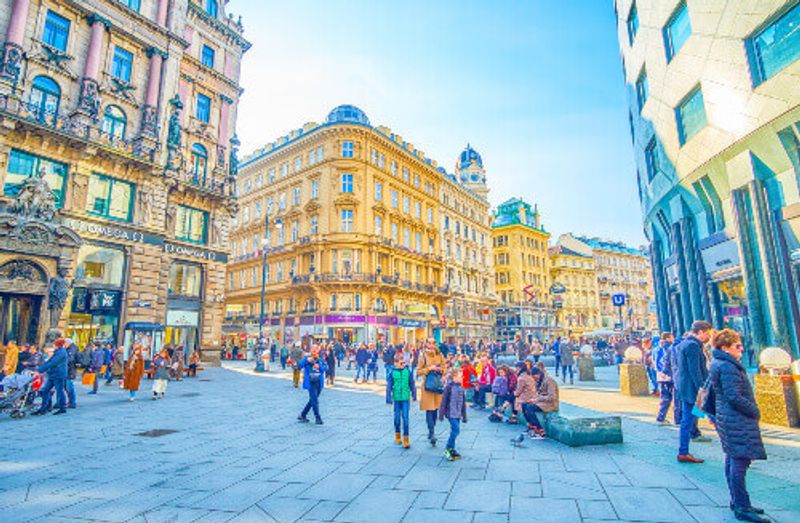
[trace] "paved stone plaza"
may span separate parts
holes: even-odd
[[[412,449],[406,450],[394,446],[390,414],[378,387],[356,385],[346,376],[341,377],[335,389],[326,389],[321,398],[325,426],[301,425],[295,419],[306,395],[293,389],[285,374],[251,375],[250,364],[237,363],[205,371],[199,379],[170,384],[165,401],[148,400],[149,381],[141,399],[131,404],[117,387],[104,387],[94,398],[81,389],[79,409],[66,416],[0,420],[4,441],[0,455],[0,522],[30,521],[239,522],[261,521],[414,522],[573,522],[614,521],[711,522],[730,521],[718,441],[692,447],[695,453],[710,460],[703,466],[680,465],[674,462],[676,433],[672,427],[658,427],[652,420],[653,398],[623,398],[614,391],[615,369],[599,369],[600,380],[589,387],[564,387],[561,398],[582,406],[623,413],[626,444],[573,450],[553,441],[526,441],[521,449],[508,444],[519,428],[488,423],[485,414],[476,413],[462,431],[458,445],[465,458],[453,464],[443,459],[441,446],[433,449],[424,440],[424,419],[416,409],[412,419]],[[800,522],[800,438],[797,431],[766,429],[770,461],[755,464],[748,478],[752,496],[777,522]],[[155,429],[169,429],[177,431],[160,437],[143,437],[136,434]],[[446,427],[440,424],[439,437],[446,438]]]

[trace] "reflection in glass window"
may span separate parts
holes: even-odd
[[[112,63],[112,70],[111,72],[112,76],[127,83],[131,81],[131,76],[133,57],[132,53],[116,45],[114,52]]]
[[[178,204],[176,218],[175,235],[177,239],[195,243],[206,243],[207,239],[207,212]]]
[[[70,21],[66,18],[52,11],[48,10],[42,37],[42,42],[50,46],[66,53],[68,37],[70,29]]]
[[[781,17],[747,41],[747,45],[754,85],[760,84],[800,58],[800,4],[798,4]]]
[[[32,114],[36,119],[50,123],[55,123],[57,114],[59,109],[61,89],[57,83],[49,77],[43,76],[38,76],[34,79],[30,95],[30,110]]]
[[[112,219],[130,222],[133,214],[134,192],[134,184],[95,173],[90,176],[88,190],[87,205],[86,209],[88,213]]]
[[[125,113],[118,107],[114,105],[109,105],[105,110],[102,123],[102,131],[109,139],[124,139],[127,119]]]
[[[675,11],[665,27],[663,29],[663,37],[668,63],[678,53],[691,35],[692,29],[688,9],[684,1]]]
[[[675,110],[680,143],[683,145],[705,126],[707,122],[703,96],[701,88],[698,86],[683,100]]]
[[[75,274],[74,286],[106,285],[122,287],[123,281],[125,258],[124,250],[89,244],[85,244],[80,247],[78,254],[78,262]]]
[[[23,181],[34,173],[44,172],[44,178],[55,193],[56,205],[59,208],[63,206],[63,201],[67,170],[66,164],[41,157],[13,148],[9,154],[7,171],[4,188],[4,193],[9,196],[15,197]]]
[[[202,267],[198,265],[175,261],[170,265],[168,296],[196,297],[200,297],[202,282]]]

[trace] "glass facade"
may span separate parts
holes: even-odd
[[[782,16],[747,41],[752,75],[754,85],[758,85],[770,78],[783,69],[800,58],[800,5],[799,3]]]
[[[636,85],[636,91],[638,106],[640,112],[647,100],[649,93],[649,88],[646,71],[642,71],[637,80]]]
[[[170,265],[168,296],[178,296],[199,298],[201,294],[202,284],[202,267],[198,265],[181,262],[174,262]]]
[[[639,28],[639,24],[638,11],[635,2],[631,6],[627,21],[627,27],[629,42],[632,46]]]
[[[667,60],[669,62],[681,49],[691,35],[692,29],[688,9],[685,3],[681,3],[672,16],[663,30],[663,36]]]

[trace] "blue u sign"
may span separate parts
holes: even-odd
[[[625,304],[625,295],[623,294],[614,294],[616,295],[612,295],[612,305],[617,306],[624,306]]]

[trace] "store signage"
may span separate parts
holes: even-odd
[[[366,316],[362,315],[324,315],[324,323],[364,323],[366,320]]]
[[[199,311],[177,310],[168,310],[167,312],[166,325],[174,327],[197,327],[199,323]]]
[[[121,294],[120,291],[79,287],[73,290],[72,310],[78,313],[101,312],[114,312],[118,311]]]
[[[81,235],[87,234],[131,242],[155,245],[161,245],[165,242],[162,237],[145,233],[127,228],[102,224],[98,224],[70,218],[66,218],[64,223]]]
[[[738,246],[734,240],[727,240],[701,250],[701,254],[706,271],[711,274],[720,271],[736,267],[738,267],[740,263]]]
[[[621,307],[625,305],[626,299],[625,294],[615,294],[611,296],[612,305],[616,306]]]
[[[163,244],[164,252],[171,254],[175,254],[204,260],[222,262],[227,262],[227,254],[204,249],[198,247],[188,246],[164,242]]]
[[[427,320],[410,319],[400,318],[397,326],[408,328],[423,328],[427,326]]]

